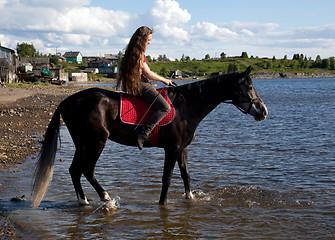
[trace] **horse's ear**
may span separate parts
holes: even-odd
[[[245,77],[246,76],[249,76],[252,70],[252,68],[250,65],[244,72]]]

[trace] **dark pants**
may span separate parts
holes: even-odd
[[[149,135],[150,133],[157,124],[170,112],[171,108],[167,101],[164,98],[150,83],[145,82],[141,82],[142,84],[142,93],[141,98],[150,106],[156,110],[155,112],[144,126],[143,130],[145,134]]]

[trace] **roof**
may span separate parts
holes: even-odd
[[[3,50],[12,51],[10,52],[14,53],[16,52],[12,49],[7,48],[2,46],[0,46],[0,49],[5,49]]]
[[[114,54],[104,54],[104,58],[106,59],[113,60],[118,60],[118,55]]]
[[[70,51],[72,52],[67,52],[62,56],[66,58],[76,57],[80,54],[82,53],[78,52],[80,51],[74,52]]]

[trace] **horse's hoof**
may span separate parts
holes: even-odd
[[[21,196],[22,197],[18,196],[14,197],[10,200],[13,202],[17,202],[26,201],[25,195]]]
[[[106,192],[104,192],[104,196],[105,197],[101,198],[101,201],[107,202],[112,200],[111,199],[108,193]]]
[[[194,194],[193,196],[192,192],[185,193],[186,196],[184,197],[187,199],[193,199],[194,198]]]
[[[86,197],[83,199],[78,199],[79,204],[80,206],[84,206],[89,205],[89,203]]]

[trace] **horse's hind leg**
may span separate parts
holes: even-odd
[[[81,185],[80,180],[82,173],[88,181],[94,188],[97,192],[100,197],[102,201],[109,201],[110,199],[108,194],[101,186],[96,179],[94,175],[94,171],[96,163],[105,145],[105,140],[103,141],[92,141],[88,144],[82,145],[84,146],[77,147],[74,159],[72,164],[70,168],[70,172],[75,189],[79,203],[79,204],[84,205],[88,204],[87,198],[86,198]]]
[[[190,178],[187,159],[187,147],[185,147],[181,152],[178,158],[178,165],[180,170],[181,176],[183,180],[185,189],[186,199],[192,199],[193,197],[190,186]]]
[[[83,167],[83,173],[85,177],[88,181],[94,188],[102,201],[107,201],[111,200],[108,193],[104,190],[95,177],[94,172],[96,163],[105,145],[105,143],[99,142],[101,143],[97,145],[99,146],[90,146],[89,151],[85,157],[86,158],[85,163]]]
[[[80,179],[82,175],[81,162],[81,151],[77,151],[79,150],[77,149],[74,156],[73,161],[71,165],[69,170],[72,180],[74,186],[78,201],[80,205],[88,205],[89,203],[83,191],[81,184]]]

